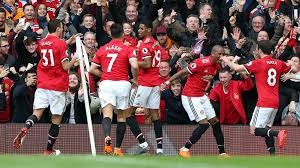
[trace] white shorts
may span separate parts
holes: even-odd
[[[33,109],[44,109],[48,107],[50,104],[50,110],[53,115],[61,115],[64,113],[66,105],[66,92],[63,92],[50,90],[39,88],[38,87],[35,93],[34,100]]]
[[[208,120],[214,117],[216,117],[215,111],[210,102],[209,98],[205,95],[201,97],[190,97],[182,95],[182,104],[189,117],[191,121],[195,120],[197,122],[202,121],[200,120],[206,119]]]
[[[270,108],[258,107],[256,106],[253,113],[252,118],[250,122],[250,126],[255,126],[255,128],[266,128],[266,126],[271,127],[272,127],[276,114],[278,110],[279,109]]]
[[[102,108],[108,105],[109,104],[111,104],[114,108],[124,110],[128,108],[129,106],[129,99],[131,86],[130,82],[126,81],[118,81],[104,80],[99,83],[99,87],[98,91],[100,102]]]
[[[159,109],[160,107],[160,87],[158,86],[152,87],[142,86],[138,86],[138,88],[136,89],[132,89],[131,94],[130,101],[130,105],[136,107],[141,107],[149,109]]]

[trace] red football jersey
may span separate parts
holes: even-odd
[[[217,72],[220,68],[220,65],[214,63],[211,56],[207,57],[199,58],[190,63],[187,68],[190,74],[187,79],[187,81],[182,92],[182,96],[183,95],[191,97],[201,97],[205,95],[205,89],[208,85],[208,81],[203,80],[202,78],[207,75],[210,75],[215,76]]]
[[[68,71],[65,71],[62,66],[62,62],[68,59],[67,49],[67,45],[65,41],[62,40],[55,36],[49,35],[46,38],[42,39],[39,43],[39,47],[41,55],[41,59],[38,65],[38,69],[37,73],[38,75],[37,84],[37,88],[41,88],[45,89],[50,90],[65,92],[68,90],[69,84],[68,75]]]
[[[152,36],[149,36],[145,38],[144,37],[143,41],[140,46],[138,52],[138,61],[142,61],[146,58],[151,57],[152,63],[151,67],[147,69],[139,68],[139,74],[138,81],[139,85],[151,87],[158,86],[160,85],[159,72],[159,67],[161,60],[166,60],[168,59],[168,55],[167,53]]]
[[[258,99],[257,106],[260,107],[273,108],[277,109],[279,105],[279,92],[278,88],[281,74],[291,71],[291,67],[287,66],[286,63],[280,60],[272,58],[271,56],[268,56],[261,59],[258,59],[250,62],[244,65],[245,69],[249,72],[253,73],[255,77],[257,90],[258,94]]]
[[[92,62],[102,67],[102,71],[101,80],[111,80],[115,81],[124,80],[128,81],[129,79],[128,75],[129,67],[129,60],[132,59],[136,59],[135,49],[126,45],[120,40],[112,40],[107,44],[103,46],[97,51],[96,55],[93,59]]]

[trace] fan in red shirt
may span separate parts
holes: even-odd
[[[182,94],[182,103],[184,108],[188,114],[191,121],[195,120],[195,121],[199,123],[198,127],[194,130],[192,136],[188,140],[184,146],[179,151],[179,156],[184,157],[190,157],[190,153],[189,151],[193,144],[194,144],[199,140],[201,136],[209,127],[210,124],[213,129],[213,133],[216,139],[218,145],[219,151],[220,156],[228,157],[225,151],[224,146],[224,137],[220,125],[220,123],[210,102],[208,98],[205,93],[205,89],[209,83],[213,76],[215,76],[217,72],[220,68],[219,61],[220,56],[224,54],[224,50],[222,46],[217,45],[212,48],[211,55],[203,58],[199,58],[190,63],[187,68],[183,69],[174,75],[167,81],[163,84],[162,84],[161,88],[164,89],[168,85],[174,80],[182,77],[188,75],[187,81],[184,87]]]
[[[120,148],[125,133],[126,127],[124,113],[127,108],[128,110],[130,94],[131,86],[129,80],[129,76],[128,68],[130,64],[133,76],[133,83],[137,84],[138,67],[137,60],[135,52],[135,48],[128,46],[123,43],[124,33],[122,25],[118,24],[113,24],[111,27],[111,33],[113,40],[107,44],[103,46],[97,51],[96,55],[93,59],[93,63],[90,70],[91,73],[101,78],[101,82],[99,84],[99,90],[98,90],[102,111],[103,116],[102,125],[104,130],[105,138],[105,143],[104,152],[108,154],[112,153],[111,136],[110,138],[111,130],[111,124],[113,113],[113,108],[118,109],[117,141],[115,151],[114,150],[115,155],[123,155]],[[102,71],[97,68],[101,66]]]
[[[50,110],[52,114],[52,124],[49,130],[48,135],[48,139],[47,148],[44,152],[45,155],[56,155],[60,154],[60,150],[54,150],[53,146],[58,136],[59,132],[59,126],[66,103],[66,93],[68,89],[68,71],[71,67],[76,61],[76,59],[74,56],[69,63],[67,56],[67,46],[66,42],[60,39],[62,37],[64,30],[63,23],[58,20],[51,20],[48,25],[48,29],[50,34],[44,39],[40,41],[39,46],[42,57],[38,65],[38,70],[37,89],[35,93],[33,109],[33,115],[29,116],[26,121],[25,125],[14,140],[13,146],[17,149],[21,147],[23,141],[29,130],[41,117],[45,109],[50,105]]]
[[[274,137],[278,138],[279,145],[280,149],[284,147],[286,140],[287,133],[286,130],[276,131],[270,129],[272,125],[278,109],[279,103],[279,90],[278,90],[280,75],[289,72],[291,69],[291,67],[285,64],[283,61],[272,58],[271,53],[273,49],[270,41],[264,40],[263,41],[259,41],[256,50],[260,58],[256,60],[250,62],[244,65],[239,65],[229,61],[227,57],[222,57],[222,60],[234,70],[239,72],[240,71],[244,71],[253,73],[255,77],[257,90],[258,94],[258,101],[255,109],[250,123],[251,129],[251,133],[257,136],[265,137],[267,147],[271,155],[275,154]]]
[[[238,80],[231,80],[232,76],[231,71],[228,69],[224,68],[219,71],[219,77],[220,83],[215,86],[210,92],[209,96],[210,100],[221,103],[220,104],[220,123],[223,124],[246,124],[247,120],[245,110],[244,112],[244,107],[243,103],[242,96],[241,97],[242,92],[247,91],[253,88],[253,84],[249,76],[244,75],[246,74],[241,74],[241,75],[244,79],[244,81]]]

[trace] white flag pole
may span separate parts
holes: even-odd
[[[89,136],[91,148],[92,156],[96,156],[96,151],[94,137],[92,123],[91,118],[90,107],[89,103],[87,87],[86,78],[84,74],[85,74],[84,69],[83,57],[82,48],[81,42],[80,37],[76,37],[76,52],[79,59],[80,67],[81,78],[83,90],[84,90],[84,100],[85,104],[86,114],[87,119]]]

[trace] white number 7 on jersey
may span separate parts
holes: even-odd
[[[111,71],[113,64],[115,61],[118,55],[119,54],[112,53],[114,54],[107,54],[107,57],[111,58],[111,59],[108,66],[107,71],[107,72],[111,72]]]

